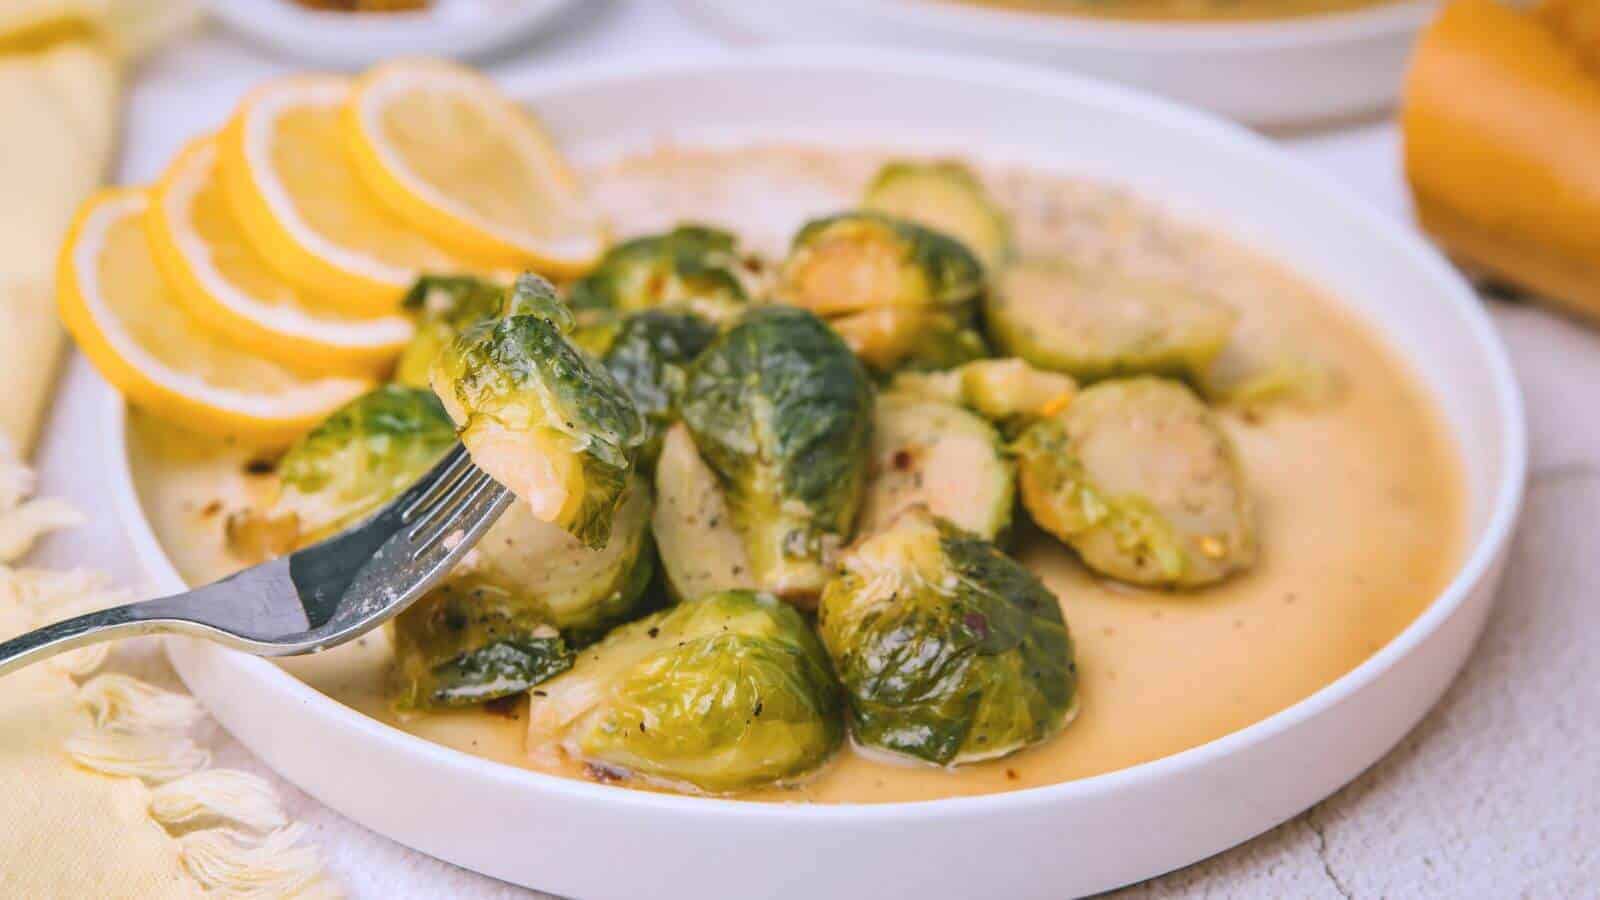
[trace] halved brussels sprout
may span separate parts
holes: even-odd
[[[658,307],[683,307],[718,323],[735,316],[749,303],[736,237],[728,232],[706,226],[684,225],[662,234],[634,238],[609,250],[593,272],[573,283],[568,294],[569,303],[580,312],[605,311],[631,312]]]
[[[528,505],[536,517],[565,528],[590,547],[603,547],[645,435],[642,419],[628,391],[603,367],[572,343],[565,334],[573,328],[572,314],[557,300],[548,281],[525,275],[508,303],[507,315],[469,327],[435,362],[430,380],[476,463]]]
[[[1008,434],[1017,432],[1036,419],[1054,414],[1066,408],[1076,394],[1077,384],[1070,376],[1033,367],[1024,360],[1009,358],[975,361],[945,372],[906,372],[898,374],[891,383],[892,391],[943,401],[968,408],[1005,429]]]
[[[842,572],[825,588],[819,612],[819,630],[846,691],[854,740],[862,746],[941,765],[955,765],[999,757],[1053,736],[1077,713],[1077,676],[1072,642],[1056,598],[1031,572],[990,544],[917,507],[904,514],[890,527],[857,546],[844,560]]]
[[[597,640],[607,628],[639,614],[649,599],[647,592],[654,570],[654,553],[649,531],[651,505],[648,484],[635,477],[619,510],[606,547],[591,549],[560,528],[535,518],[524,504],[514,504],[488,532],[447,582],[399,615],[394,623],[397,705],[403,708],[425,708],[473,704],[523,691],[571,666],[571,650]]]
[[[988,343],[976,327],[962,322],[971,317],[964,315],[958,316],[939,315],[934,317],[920,333],[914,346],[896,363],[896,371],[924,372],[946,370],[991,357],[992,353]],[[862,317],[853,316],[836,322],[835,329],[850,343],[853,324]]]
[[[417,331],[399,357],[394,376],[396,382],[410,387],[425,388],[429,387],[429,374],[434,361],[464,330],[478,323],[499,316],[505,302],[506,290],[502,285],[470,276],[428,276],[419,278],[405,296],[403,306],[418,316]]]
[[[849,539],[861,501],[868,459],[873,391],[864,368],[844,343],[819,318],[801,309],[774,306],[753,308],[706,349],[692,366],[681,412],[696,447],[725,490],[734,525],[743,536],[754,577],[763,587],[799,601],[815,595],[827,577],[826,561],[834,548]]]
[[[1001,436],[987,421],[953,404],[890,392],[878,398],[873,432],[871,469],[857,531],[868,537],[889,526],[907,509],[924,505],[934,514],[985,539],[995,540],[1008,530],[1015,501],[1015,465],[1003,452]]]
[[[985,287],[983,266],[961,242],[913,223],[874,212],[855,211],[811,221],[797,234],[779,275],[778,300],[824,315],[857,354],[875,368],[885,372],[899,366],[931,335],[959,333],[971,317],[971,307]]]
[[[277,465],[278,494],[269,509],[238,511],[227,519],[226,536],[229,549],[242,559],[256,562],[326,538],[367,515],[417,481],[455,442],[454,428],[439,401],[429,392],[397,385],[386,385],[364,394],[339,409],[292,445]]]
[[[658,309],[639,312],[601,324],[580,328],[574,335],[575,342],[594,355],[629,392],[644,419],[647,436],[640,455],[640,465],[649,466],[658,457],[664,431],[677,419],[677,406],[686,382],[688,366],[716,336],[717,328],[711,322],[691,312]]]
[[[679,423],[667,431],[656,470],[656,499],[652,525],[668,590],[678,600],[726,590],[760,588],[745,548],[744,538],[735,527],[721,483],[700,456],[686,427]]]
[[[1255,323],[1249,328],[1242,323],[1227,347],[1215,358],[1199,380],[1198,386],[1209,401],[1237,408],[1258,410],[1264,407],[1280,405],[1316,406],[1327,402],[1336,395],[1338,380],[1332,368],[1309,353],[1295,347],[1293,338]]]
[[[447,581],[400,615],[394,623],[395,705],[404,710],[466,706],[520,693],[572,667],[572,651],[557,629],[527,611],[522,590],[473,575]]]
[[[1197,378],[1228,341],[1236,316],[1230,308],[1185,286],[1083,268],[1060,260],[1032,258],[1007,267],[985,302],[988,333],[1001,352],[1020,357],[1039,367],[1067,373],[1083,381],[1138,374],[1156,374]]]
[[[1009,218],[992,199],[977,176],[963,162],[947,161],[893,161],[882,167],[868,187],[864,201],[864,207],[923,225],[960,241],[978,257],[990,271],[998,271],[1011,254],[1011,229]]]
[[[791,782],[815,770],[839,747],[844,734],[839,689],[821,645],[799,614],[772,596],[740,590],[707,595],[616,629],[600,643],[582,653],[573,669],[542,685],[530,702],[529,748],[536,753],[559,749],[616,777],[632,777],[681,790],[720,793]]]
[[[1063,413],[1031,426],[1016,443],[1023,503],[1036,523],[1074,548],[1091,569],[1122,581],[1147,586],[1190,588],[1211,584],[1252,565],[1256,554],[1252,506],[1237,454],[1213,413],[1182,383],[1151,377],[1103,382],[1083,391]]]

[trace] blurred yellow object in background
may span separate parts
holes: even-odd
[[[9,450],[25,456],[35,436],[63,345],[63,335],[56,320],[52,276],[57,247],[80,200],[97,186],[112,152],[116,122],[117,66],[104,49],[80,39],[68,39],[47,48],[0,55],[0,119],[6,130],[6,164],[0,167],[0,360],[4,360],[4,390],[0,392],[0,457]]]
[[[1564,40],[1572,45],[1595,72],[1600,75],[1600,0],[1547,0],[1535,10],[1540,18]]]
[[[1600,0],[1554,0],[1536,12],[1525,12],[1492,0],[1457,0],[1446,8],[1420,39],[1406,84],[1402,117],[1406,170],[1422,225],[1453,256],[1465,264],[1531,292],[1572,312],[1600,322]]]
[[[186,0],[5,0],[0,3],[0,121],[5,127],[5,165],[0,168],[0,358],[5,389],[0,392],[0,454],[26,455],[36,435],[64,343],[55,315],[53,272],[57,249],[78,204],[99,184],[115,146],[120,61],[137,54],[192,18],[194,6]]]

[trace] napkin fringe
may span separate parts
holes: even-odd
[[[119,673],[92,674],[108,659],[110,644],[101,644],[59,655],[47,663],[81,681],[75,701],[89,716],[89,726],[66,741],[64,751],[78,766],[107,775],[140,778],[150,789],[148,815],[175,839],[184,868],[204,890],[222,897],[323,900],[343,895],[326,876],[320,852],[306,840],[307,826],[289,821],[271,784],[258,776],[242,771],[210,768],[211,754],[188,734],[205,716],[195,699]],[[41,622],[129,601],[129,592],[112,587],[104,575],[84,570],[58,571],[11,567],[43,535],[82,522],[78,513],[60,500],[28,500],[34,484],[32,471],[0,455],[0,603],[10,602]]]

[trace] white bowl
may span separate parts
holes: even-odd
[[[361,68],[396,56],[431,55],[469,59],[497,52],[550,26],[557,15],[576,0],[435,0],[429,8],[410,12],[355,14],[308,9],[288,0],[212,0],[212,13],[234,30],[260,41],[282,54],[322,65],[348,69]]]
[[[1123,89],[1007,65],[878,52],[766,52],[708,61],[583,69],[511,83],[579,157],[673,136],[684,143],[758,135],[840,140],[857,135],[940,142],[1122,181],[1221,226],[1323,284],[1402,351],[1438,403],[1461,449],[1470,502],[1470,549],[1452,583],[1402,634],[1349,674],[1278,715],[1198,748],[1111,774],[1012,793],[917,803],[827,806],[759,804],[638,792],[527,772],[446,749],[357,714],[266,662],[196,640],[172,639],[169,655],[188,686],[232,733],[283,775],[337,811],[417,849],[508,881],[583,898],[637,897],[671,890],[706,898],[789,897],[1056,898],[1105,890],[1192,863],[1270,828],[1331,793],[1387,752],[1435,702],[1465,658],[1486,618],[1521,497],[1526,447],[1520,399],[1502,346],[1469,287],[1425,242],[1350,199],[1348,193],[1243,130]],[[126,458],[122,402],[107,395],[112,486],[139,555],[158,585],[174,591],[184,587],[138,506]]]
[[[841,41],[978,53],[1008,60],[1039,62],[1153,91],[1255,125],[1296,125],[1372,113],[1394,102],[1416,33],[1434,15],[1435,0],[1407,0],[1350,12],[1293,19],[1211,23],[1145,22],[1034,13],[921,0],[683,0],[741,34],[771,41]]]

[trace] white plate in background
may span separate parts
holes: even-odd
[[[558,15],[577,0],[434,0],[425,10],[385,13],[350,13],[313,10],[290,0],[212,0],[212,14],[233,29],[286,55],[321,65],[347,69],[361,68],[395,56],[426,55],[470,59],[500,51],[549,27]]]
[[[680,0],[740,37],[777,42],[846,42],[978,53],[1012,61],[1043,63],[1149,90],[1253,125],[1268,126],[1302,125],[1378,112],[1395,101],[1416,34],[1433,16],[1436,0],[1402,0],[1348,12],[1273,20],[1198,22],[1120,20],[973,6],[942,0]]]
[[[345,816],[411,847],[504,880],[586,900],[672,895],[706,898],[1007,898],[1048,900],[1099,892],[1184,866],[1259,834],[1331,794],[1385,754],[1435,703],[1467,657],[1489,612],[1522,495],[1526,442],[1520,399],[1503,346],[1470,287],[1422,239],[1349,197],[1339,185],[1243,130],[1138,93],[1041,69],[892,51],[768,50],[695,61],[612,64],[516,79],[507,88],[534,106],[559,140],[580,160],[670,139],[683,145],[738,136],[840,143],[919,140],[1128,184],[1144,196],[1226,229],[1234,238],[1319,284],[1401,353],[1438,407],[1461,453],[1469,518],[1465,555],[1449,585],[1400,635],[1356,668],[1308,698],[1245,729],[1182,753],[1108,774],[1009,793],[913,803],[821,806],[746,802],[651,793],[548,776],[460,753],[368,718],[310,688],[270,662],[193,639],[170,639],[168,654],[189,688],[233,735],[285,777]],[[145,517],[131,476],[122,399],[105,390],[108,488],[142,564],[159,590],[184,588]]]

